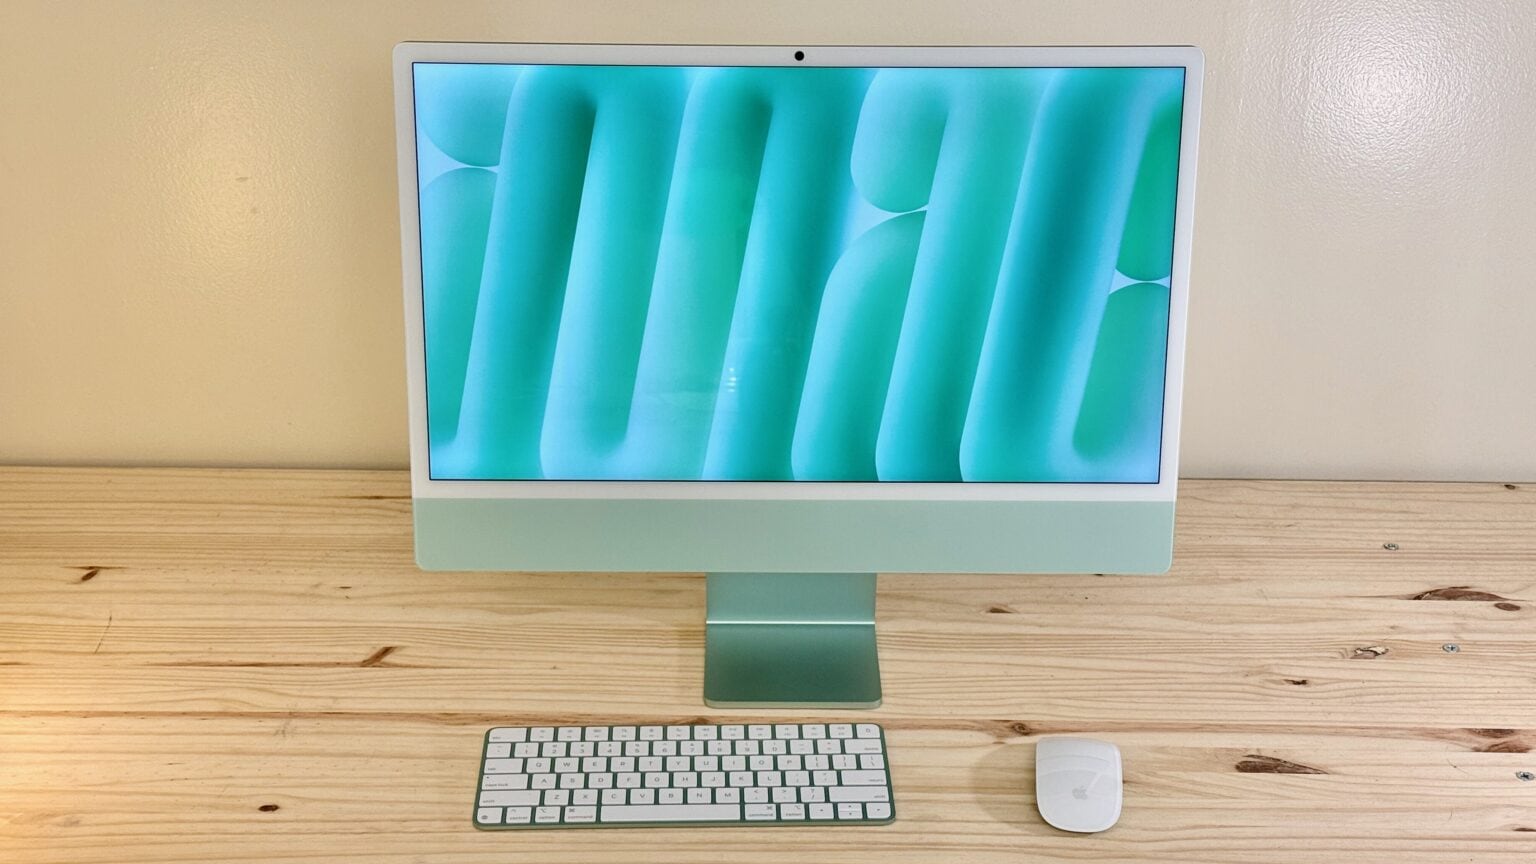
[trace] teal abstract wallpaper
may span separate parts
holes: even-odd
[[[1154,483],[1158,480],[1183,79],[1182,68],[979,68],[617,67],[418,63],[414,67],[430,471],[434,479],[566,479]]]

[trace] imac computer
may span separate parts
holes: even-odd
[[[422,568],[554,571],[699,571],[707,574],[704,698],[708,704],[873,707],[881,700],[875,632],[875,573],[1158,573],[1170,566],[1202,58],[1197,48],[789,47],[404,43],[395,55],[416,556]]]

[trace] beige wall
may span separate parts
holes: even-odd
[[[1536,2],[1525,0],[1122,2],[609,2],[78,2],[0,1],[0,462],[404,465],[406,434],[389,50],[397,40],[466,40],[823,43],[1196,43],[1207,50],[1208,68],[1192,293],[1184,452],[1185,475],[1536,480]]]

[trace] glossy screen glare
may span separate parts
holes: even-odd
[[[1183,68],[945,68],[627,67],[417,63],[414,69],[430,474],[436,480],[653,480],[1153,483],[1158,482],[1183,81]]]

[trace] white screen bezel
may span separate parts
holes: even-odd
[[[960,47],[770,46],[432,43],[397,44],[393,54],[405,305],[412,493],[416,498],[755,500],[819,501],[842,500],[972,501],[1174,501],[1176,493],[1196,158],[1203,74],[1203,53],[1190,46],[1124,47]],[[880,67],[1184,67],[1185,71],[1175,223],[1159,481],[1155,483],[923,483],[898,482],[437,480],[429,477],[413,67],[414,62],[598,65]]]

